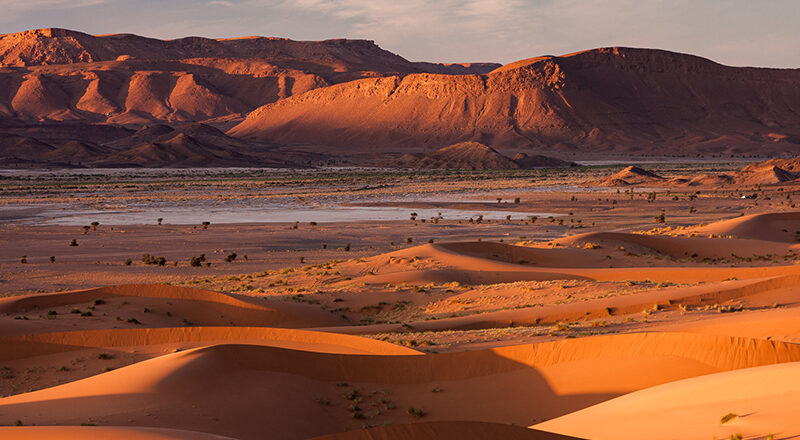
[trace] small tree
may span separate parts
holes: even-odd
[[[499,198],[496,198],[498,204],[502,202],[502,198],[501,197],[497,197]]]
[[[409,237],[405,240],[407,240],[407,244],[408,242],[409,244],[413,242],[413,238],[411,237]]]
[[[70,246],[78,246],[78,241],[77,243],[76,239],[72,239],[69,245]]]
[[[410,219],[411,221],[415,221],[418,215],[416,212],[412,212],[410,215]]]
[[[313,221],[312,220],[309,224],[311,228],[312,226],[312,228],[316,226],[317,226],[317,222]]]
[[[98,227],[100,223],[96,221],[92,221],[94,222],[91,222],[92,231],[96,231],[97,229],[97,225]]]
[[[231,252],[225,259],[226,262],[232,262],[236,260],[237,256],[238,255],[234,252]]]
[[[207,221],[203,221],[201,224],[203,229],[207,229],[208,227],[211,223]]]
[[[663,212],[656,216],[655,217],[655,222],[658,223],[665,223],[665,215]]]
[[[55,263],[56,257],[54,256],[50,256],[50,261],[51,263]]]
[[[164,218],[158,218],[157,221],[157,223],[159,226],[162,225],[163,219]]]
[[[351,244],[349,243],[345,245],[343,249],[345,251],[350,251],[351,247]]]
[[[516,197],[514,200],[514,204],[519,204],[521,200],[519,197]]]
[[[84,234],[88,234],[89,230],[90,232],[91,227],[89,226],[84,226],[82,227],[83,231]]]
[[[28,263],[26,255],[22,255],[20,261],[21,264],[26,264]]]

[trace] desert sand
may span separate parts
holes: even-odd
[[[31,253],[29,263],[5,263],[16,294],[0,299],[1,434],[10,438],[80,437],[94,428],[110,438],[350,439],[369,438],[640,438],[656,434],[656,438],[706,438],[734,435],[787,438],[800,433],[789,412],[797,399],[789,384],[800,360],[797,287],[800,281],[799,215],[787,205],[792,186],[756,188],[759,205],[734,189],[697,194],[678,185],[652,199],[647,191],[555,192],[537,195],[521,192],[521,202],[398,202],[406,209],[498,206],[511,214],[511,220],[440,219],[295,225],[99,225],[84,232],[68,226],[39,226],[33,235],[23,216],[7,225],[3,233],[19,235]],[[348,234],[354,249],[318,247],[278,258],[253,248],[247,261],[224,262],[232,240],[251,241],[260,236],[302,244],[316,236],[332,238],[333,231]],[[175,248],[164,268],[141,262],[98,266],[97,258],[119,258],[146,248],[161,256],[161,249]],[[68,262],[57,264],[39,258],[74,235],[82,242]],[[545,205],[560,216],[533,220],[516,213],[542,210]],[[194,267],[186,261],[205,250],[214,265]],[[69,285],[69,290],[32,292],[34,286],[54,286]],[[207,248],[223,242],[228,248],[216,256]],[[663,209],[668,213],[664,224],[652,217]],[[419,238],[422,230],[437,237],[431,243]],[[141,282],[157,275],[170,284]],[[181,233],[193,237],[181,251]],[[68,275],[80,267],[82,282]],[[728,411],[738,416],[720,425]],[[53,193],[42,196],[56,201],[63,196]],[[415,235],[409,243],[398,237]],[[668,423],[676,417],[690,422]]]

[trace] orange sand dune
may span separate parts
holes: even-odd
[[[628,392],[684,378],[759,365],[800,360],[800,347],[778,342],[694,334],[642,333],[595,337],[473,351],[421,356],[389,356],[326,354],[250,345],[218,345],[170,354],[79,381],[0,400],[0,423],[9,424],[16,420],[39,425],[75,425],[91,419],[102,425],[130,425],[165,426],[222,434],[242,439],[261,438],[268,433],[278,438],[302,438],[350,430],[361,425],[346,408],[352,402],[340,396],[352,388],[358,389],[364,400],[358,404],[370,423],[403,422],[409,417],[403,410],[381,409],[377,396],[385,396],[399,408],[420,407],[427,413],[426,420],[468,420],[522,424],[556,417]],[[329,399],[332,405],[319,405],[316,399]],[[254,416],[254,410],[271,416]],[[345,381],[349,387],[334,386]]]
[[[80,440],[90,438],[109,440],[236,440],[229,437],[191,431],[161,428],[129,427],[103,427],[93,426],[89,427],[65,426],[41,426],[32,427],[24,426],[22,427],[0,427],[0,438],[7,440],[49,440],[53,439],[66,440]]]
[[[568,440],[574,438],[547,432],[510,425],[493,423],[460,421],[458,422],[426,422],[383,426],[316,437],[310,440],[472,440],[495,439],[518,440]]]
[[[461,330],[510,327],[522,325],[533,325],[554,323],[560,321],[569,321],[606,318],[613,316],[633,314],[652,309],[656,305],[660,311],[678,310],[683,306],[699,307],[723,304],[734,300],[760,307],[776,304],[787,305],[796,305],[800,299],[795,293],[800,283],[800,274],[726,281],[690,287],[659,288],[630,295],[613,296],[569,303],[547,305],[510,310],[504,310],[444,319],[416,321],[409,323],[415,331]],[[365,326],[324,328],[327,331],[356,334],[364,334],[395,331],[402,331],[402,324],[377,324]],[[743,336],[752,336],[747,333],[736,333],[730,335]]]
[[[743,216],[728,220],[718,222],[695,229],[700,233],[709,233],[725,235],[731,235],[736,237],[779,242],[798,243],[800,227],[800,212],[785,212],[783,213],[766,213]]]
[[[800,404],[800,362],[738,370],[678,381],[638,391],[535,426],[538,429],[599,440],[668,439],[705,440],[711,438],[734,438],[737,434],[749,439],[766,439],[771,434],[777,439],[788,439],[800,436],[800,420],[797,416],[797,409]],[[731,413],[739,416],[723,424],[721,418]]]
[[[758,233],[741,239],[726,239],[702,237],[676,237],[660,235],[639,234],[616,232],[594,232],[579,234],[556,240],[554,242],[569,246],[582,245],[589,243],[597,243],[607,248],[613,249],[618,246],[624,247],[626,251],[638,253],[653,252],[664,254],[676,259],[689,258],[700,260],[707,258],[730,258],[734,255],[743,258],[759,255],[775,254],[783,256],[791,251],[785,244],[777,243],[762,238],[765,234],[769,235],[773,228],[765,228],[762,224]],[[798,227],[800,227],[800,215],[798,215]],[[724,227],[717,228],[721,231],[728,229]],[[717,234],[723,234],[723,232],[713,232]],[[727,231],[723,235],[730,235]]]
[[[796,343],[800,343],[800,310],[793,308],[786,308],[749,311],[730,315],[715,317],[709,317],[699,320],[690,320],[659,325],[652,329],[662,331],[673,331],[757,338]],[[794,302],[799,300],[796,287],[789,290],[780,292],[783,301],[790,300]]]
[[[146,328],[93,330],[22,335],[0,338],[0,360],[16,359],[88,348],[136,347],[169,344],[206,344],[226,342],[237,342],[328,353],[404,355],[408,354],[415,355],[422,354],[414,349],[372,339],[334,333],[278,328],[254,327],[180,327],[178,328]]]
[[[435,283],[458,282],[468,284],[488,284],[532,280],[585,279],[611,281],[644,280],[697,283],[731,279],[760,278],[796,274],[800,274],[800,266],[735,267],[708,266],[676,267],[632,267],[638,260],[625,257],[607,258],[608,253],[620,253],[615,250],[601,249],[554,248],[548,249],[516,246],[493,242],[463,242],[461,243],[429,244],[405,249],[369,258],[359,268],[364,275],[356,281],[376,285],[401,282],[412,283]],[[599,240],[604,237],[620,240],[641,241],[663,251],[686,257],[688,250],[702,252],[706,255],[721,255],[730,250],[746,253],[748,244],[751,252],[777,252],[782,259],[787,248],[783,245],[752,240],[707,239],[706,246],[693,246],[688,238],[648,236],[633,234],[599,233],[564,239],[576,243],[591,236]],[[397,265],[397,261],[419,261],[420,267],[409,270],[409,265]],[[614,261],[613,268],[609,267],[608,261]]]
[[[199,289],[158,284],[132,284],[97,288],[78,291],[13,297],[0,299],[0,313],[11,314],[19,314],[96,301],[118,298],[137,298],[143,305],[154,304],[168,304],[180,310],[184,318],[195,316],[201,321],[217,325],[229,325],[233,323],[244,326],[269,325],[284,327],[310,327],[340,323],[339,319],[321,309],[304,304],[291,303],[282,301],[266,300]],[[27,321],[16,321],[12,323],[24,332],[36,332]],[[2,327],[6,335],[13,331],[12,326],[6,325]]]

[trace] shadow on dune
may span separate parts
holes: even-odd
[[[595,337],[473,351],[420,356],[392,356],[329,354],[241,344],[216,345],[168,355],[72,383],[0,400],[0,423],[8,424],[18,420],[39,425],[78,424],[91,420],[106,425],[143,425],[210,432],[248,440],[266,437],[298,439],[356,429],[365,424],[402,423],[414,420],[405,410],[411,406],[426,411],[425,421],[465,420],[527,425],[563,415],[632,391],[688,377],[760,365],[800,360],[800,347],[772,341],[690,334],[641,333]],[[354,419],[354,412],[362,413],[364,419]]]

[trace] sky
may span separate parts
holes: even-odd
[[[193,36],[217,38],[257,35],[307,40],[354,38],[373,40],[381,47],[413,61],[453,62],[508,62],[543,55],[560,55],[598,47],[619,46],[657,48],[699,55],[727,65],[799,68],[800,61],[800,0],[297,0],[0,0],[0,33],[11,33],[33,28],[60,27],[94,34],[131,33],[165,39]]]

